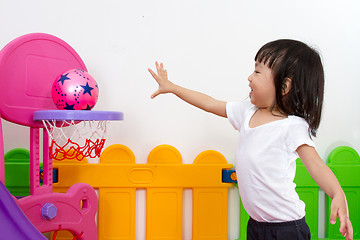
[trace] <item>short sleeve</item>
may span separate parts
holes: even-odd
[[[226,111],[227,117],[232,126],[237,130],[239,130],[241,127],[243,125],[247,110],[252,106],[250,102],[248,101],[245,101],[241,102],[228,102],[226,105]]]
[[[309,126],[307,122],[303,119],[298,117],[293,117],[293,123],[290,125],[287,138],[287,145],[289,149],[292,153],[296,151],[298,147],[305,144],[315,148],[315,144],[309,133]]]

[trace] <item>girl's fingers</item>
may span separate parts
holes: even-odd
[[[160,74],[161,68],[161,67],[157,61],[156,60],[155,65],[157,70],[158,76]]]
[[[149,68],[148,70],[155,80],[156,80],[159,84],[161,80],[166,80],[167,78],[167,72],[166,70],[160,71],[162,70],[158,71],[158,74],[157,74],[154,72]]]
[[[155,80],[158,81],[158,75],[149,68],[148,70]]]
[[[152,99],[159,95],[160,93],[160,91],[158,90],[156,91],[151,95],[151,99]]]
[[[343,238],[347,232],[345,220],[346,219],[340,218],[340,228],[339,230],[341,234],[342,232]]]
[[[330,221],[331,224],[335,224],[336,223],[337,213],[338,210],[333,207],[335,206],[331,206]]]
[[[149,67],[148,70],[152,76],[156,75]]]
[[[345,223],[345,227],[344,232],[346,235],[346,240],[353,240],[353,230],[351,222],[349,218],[346,218]]]
[[[157,74],[155,74],[150,68],[149,70],[153,77],[155,78],[155,76],[158,78],[163,78],[163,77],[167,78],[167,70],[164,69],[163,63],[160,63],[160,64],[157,62],[155,62],[156,70],[157,70]]]

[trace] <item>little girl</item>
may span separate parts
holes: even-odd
[[[259,50],[255,57],[255,70],[248,78],[250,90],[250,101],[238,102],[226,102],[217,100],[205,94],[181,87],[169,81],[167,73],[162,64],[156,62],[157,74],[150,69],[149,71],[159,85],[158,89],[151,97],[166,93],[172,93],[187,102],[201,109],[223,117],[227,117],[235,129],[239,131],[239,139],[236,150],[235,163],[240,195],[244,206],[250,217],[247,228],[247,239],[261,240],[270,239],[310,239],[310,231],[305,221],[305,205],[299,198],[293,182],[296,169],[296,158],[300,158],[312,177],[332,200],[330,222],[334,224],[338,215],[340,222],[340,232],[349,240],[353,239],[353,230],[349,217],[347,203],[345,195],[335,176],[322,160],[315,149],[315,145],[313,141],[320,122],[323,99],[324,85],[324,75],[321,60],[318,53],[313,49],[301,42],[293,40],[277,40],[266,44]]]

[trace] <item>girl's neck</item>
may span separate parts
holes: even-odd
[[[287,115],[282,113],[276,108],[258,108],[253,115],[250,120],[249,125],[250,128],[254,128],[258,126],[262,125],[279,120],[280,120],[284,119],[288,117]]]
[[[282,112],[277,106],[273,106],[273,107],[262,108],[258,108],[258,111],[260,111],[266,114],[267,113],[271,113],[273,115],[277,117],[281,117],[286,118],[288,117],[288,115]]]

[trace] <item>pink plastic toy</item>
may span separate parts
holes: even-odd
[[[55,78],[69,69],[82,69],[86,71],[86,67],[80,57],[67,43],[56,37],[46,34],[37,33],[22,36],[12,41],[1,50],[0,55],[0,116],[4,119],[19,124],[30,127],[30,196],[20,199],[17,203],[30,221],[42,232],[55,231],[60,228],[71,232],[81,240],[98,240],[95,219],[98,202],[95,191],[90,185],[82,183],[75,184],[65,193],[52,193],[52,162],[49,158],[49,140],[47,131],[43,131],[43,185],[40,186],[39,172],[40,138],[40,129],[44,127],[42,121],[33,121],[33,112],[40,110],[55,110],[50,90]],[[4,183],[4,153],[2,132],[0,121],[0,181]],[[25,234],[22,239],[31,239]]]
[[[91,110],[95,105],[97,101],[99,92],[97,84],[93,77],[87,72],[83,70],[79,69],[72,69],[58,76],[54,82],[52,88],[52,97],[54,102],[58,109],[65,110]]]

